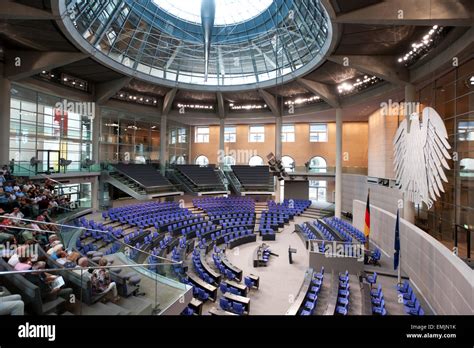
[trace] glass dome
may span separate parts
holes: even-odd
[[[269,8],[273,1],[271,0],[216,0],[216,12],[214,24],[218,26],[232,25],[249,20],[259,15],[264,11]],[[152,0],[156,5],[179,19],[201,24],[201,17],[200,13],[201,9],[201,0]]]
[[[332,26],[325,9],[318,0],[215,0],[215,21],[211,30],[210,47],[206,46],[200,14],[201,0],[100,0],[100,7],[97,1],[68,0],[62,10],[64,27],[70,32],[69,36],[85,50],[93,53],[94,58],[115,69],[150,82],[178,88],[211,91],[242,90],[268,87],[292,80],[311,71],[323,62],[332,41]]]

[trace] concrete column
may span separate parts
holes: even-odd
[[[100,130],[101,124],[101,106],[99,106],[96,102],[95,105],[95,111],[94,118],[92,122],[92,160],[94,160],[98,165],[100,162],[100,140],[101,128]]]
[[[281,140],[282,132],[282,116],[278,116],[274,119],[276,119],[275,128],[275,157],[279,160],[281,160],[282,156],[282,138]],[[281,182],[278,180],[276,180],[275,191],[275,200],[277,203],[281,203],[282,199],[281,194]]]
[[[342,203],[342,109],[338,108],[336,110],[336,161],[335,184],[335,216],[339,218],[341,217]]]
[[[275,130],[275,155],[277,159],[281,159],[282,155],[282,142],[281,138],[282,132],[282,117],[277,115],[276,119]]]
[[[99,193],[100,189],[99,184],[99,179],[98,177],[94,177],[91,183],[91,205],[93,212],[97,212],[99,209]]]
[[[224,137],[225,129],[225,119],[221,117],[220,121],[219,136],[219,149],[217,159],[219,167],[222,169],[224,168],[224,161],[225,151],[224,153],[225,147]]]
[[[413,224],[415,223],[415,207],[414,203],[408,200],[404,194],[403,211],[403,218],[407,221]],[[405,103],[412,103],[416,102],[416,89],[414,85],[413,84],[409,84],[405,86]],[[409,124],[409,119],[410,115],[405,115],[405,118],[406,116]],[[415,111],[414,109],[413,112]]]
[[[166,171],[167,153],[168,149],[167,134],[167,116],[168,115],[164,114],[161,116],[160,133],[160,167],[162,175],[164,175]]]
[[[10,145],[10,113],[11,93],[10,91],[11,87],[11,83],[8,79],[4,78],[4,65],[0,63],[0,165],[8,165],[11,158],[9,153]]]

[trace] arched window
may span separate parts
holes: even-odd
[[[170,164],[176,164],[176,156],[172,155],[174,156],[171,156],[170,160]]]
[[[176,163],[176,164],[181,165],[186,164],[186,160],[185,160],[184,156],[179,156],[178,158],[177,156]]]
[[[293,172],[295,168],[295,162],[293,158],[289,156],[283,156],[281,160],[286,172]]]
[[[202,166],[207,166],[209,163],[209,161],[207,157],[203,155],[196,157],[195,165],[196,164]]]
[[[264,161],[262,157],[258,156],[254,156],[250,158],[249,163],[250,166],[259,166],[264,165]]]
[[[325,159],[321,157],[315,156],[317,157],[313,157],[309,162],[309,171],[323,173],[327,172],[327,163]]]
[[[229,156],[225,156],[223,160],[224,167],[230,169],[230,166],[237,164],[234,158],[235,157]]]

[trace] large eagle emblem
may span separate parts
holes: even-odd
[[[419,113],[413,113],[410,117],[410,123],[405,118],[397,130],[393,143],[394,145],[394,161],[396,176],[396,180],[400,189],[404,192],[407,199],[417,204],[425,203],[429,209],[440,195],[440,192],[444,192],[443,181],[448,182],[444,169],[450,170],[447,162],[451,157],[448,151],[451,147],[447,141],[448,137],[446,128],[442,119],[438,113],[431,107],[427,107],[423,109],[422,118],[422,122],[420,126]]]

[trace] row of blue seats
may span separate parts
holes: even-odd
[[[333,223],[330,219],[326,218],[324,219],[323,219],[326,224],[331,227],[338,232],[340,236],[342,236],[344,242],[347,242],[352,243],[354,238],[347,232],[342,228],[338,227],[334,222]]]
[[[226,268],[220,257],[221,253],[220,249],[218,248],[215,246],[214,252],[212,256],[214,263],[216,267],[222,275],[228,279],[233,280],[237,279],[237,275],[230,270],[231,269]],[[217,252],[216,249],[216,247],[217,248]]]
[[[383,316],[387,315],[387,311],[385,307],[385,302],[384,295],[382,290],[382,286],[379,284],[377,289],[372,289],[371,292],[372,314],[384,315]]]
[[[353,226],[348,222],[341,219],[339,218],[333,217],[328,220],[330,220],[337,226],[342,229],[344,229],[361,243],[365,243],[366,242],[366,238],[363,232],[362,232]]]
[[[200,251],[196,249],[193,252],[193,254],[192,258],[194,269],[195,271],[202,280],[209,284],[214,285],[215,285],[215,282],[213,278],[207,273],[202,264],[200,256]]]
[[[403,297],[404,308],[406,313],[410,315],[424,315],[424,312],[419,301],[414,293],[413,289],[406,279],[402,285],[397,285],[397,290],[399,294]]]
[[[324,267],[322,267],[320,272],[314,274],[311,282],[310,287],[305,297],[304,305],[299,314],[305,316],[313,315],[316,308],[319,294],[321,290],[324,279]]]
[[[245,309],[243,304],[239,302],[235,301],[231,301],[225,298],[221,298],[219,302],[221,309],[240,315],[244,315],[245,313]]]
[[[344,274],[339,274],[339,283],[337,303],[336,310],[335,314],[347,315],[350,302],[349,300],[350,294],[350,286],[349,282],[350,278],[347,269]]]
[[[313,223],[313,226],[323,235],[325,240],[331,241],[335,241],[335,238],[331,232],[317,220],[316,219]]]

